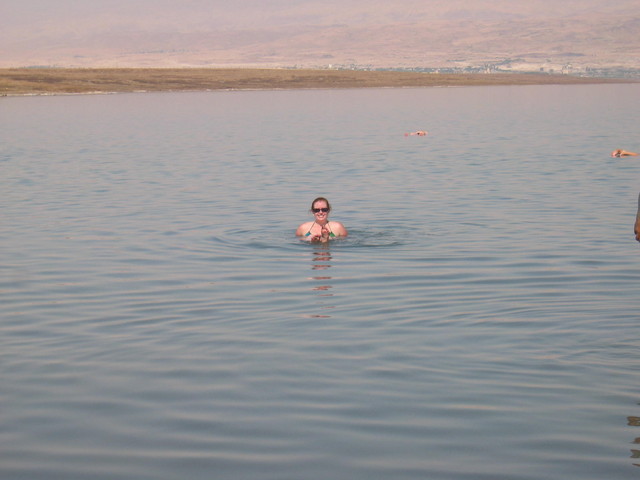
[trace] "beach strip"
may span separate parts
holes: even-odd
[[[487,74],[448,74],[382,70],[378,71],[355,70],[223,68],[95,68],[88,69],[55,68],[18,68],[14,69],[0,69],[0,95],[32,95],[180,91],[243,90],[310,89],[353,88],[447,87],[503,85],[584,84],[609,83],[638,83],[627,79],[595,78],[564,75],[499,73]]]

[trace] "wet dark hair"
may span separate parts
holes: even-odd
[[[330,212],[331,210],[331,206],[329,202],[326,198],[322,197],[318,197],[312,201],[311,205],[310,212],[313,213],[313,209],[316,202],[320,201],[324,201],[329,209]]]

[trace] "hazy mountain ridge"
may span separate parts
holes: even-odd
[[[315,3],[279,0],[280,9],[268,9],[250,0],[234,15],[223,9],[181,10],[168,6],[157,9],[149,16],[128,16],[110,11],[87,12],[80,22],[70,25],[61,17],[41,18],[27,31],[10,23],[0,31],[0,67],[40,65],[72,67],[281,66],[320,67],[355,64],[376,67],[456,67],[489,65],[507,61],[550,69],[569,64],[574,68],[640,68],[640,12],[637,1],[621,1],[611,5],[600,0],[549,1],[527,2],[514,11],[513,1],[478,1],[471,6],[459,0],[403,3],[403,10],[396,4],[376,0],[365,3],[358,1]],[[206,2],[185,2],[203,9]],[[343,3],[343,8],[330,8]]]

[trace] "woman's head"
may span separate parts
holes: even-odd
[[[314,199],[311,205],[311,210],[310,208],[311,213],[315,214],[318,213],[318,209],[322,209],[327,214],[331,211],[331,207],[328,200],[326,198],[322,197],[317,197],[319,198]]]

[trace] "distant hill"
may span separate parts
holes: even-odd
[[[0,67],[31,66],[92,67],[206,67],[210,66],[289,67],[453,68],[500,69],[519,71],[576,71],[605,68],[640,69],[640,11],[638,0],[523,0],[438,0],[408,1],[354,0],[311,2],[289,0],[247,0],[236,6],[231,2],[195,0],[181,2],[112,0],[107,6],[96,7],[87,2],[74,9],[70,0],[58,0],[56,10],[32,12],[19,4],[5,7],[0,22]]]

